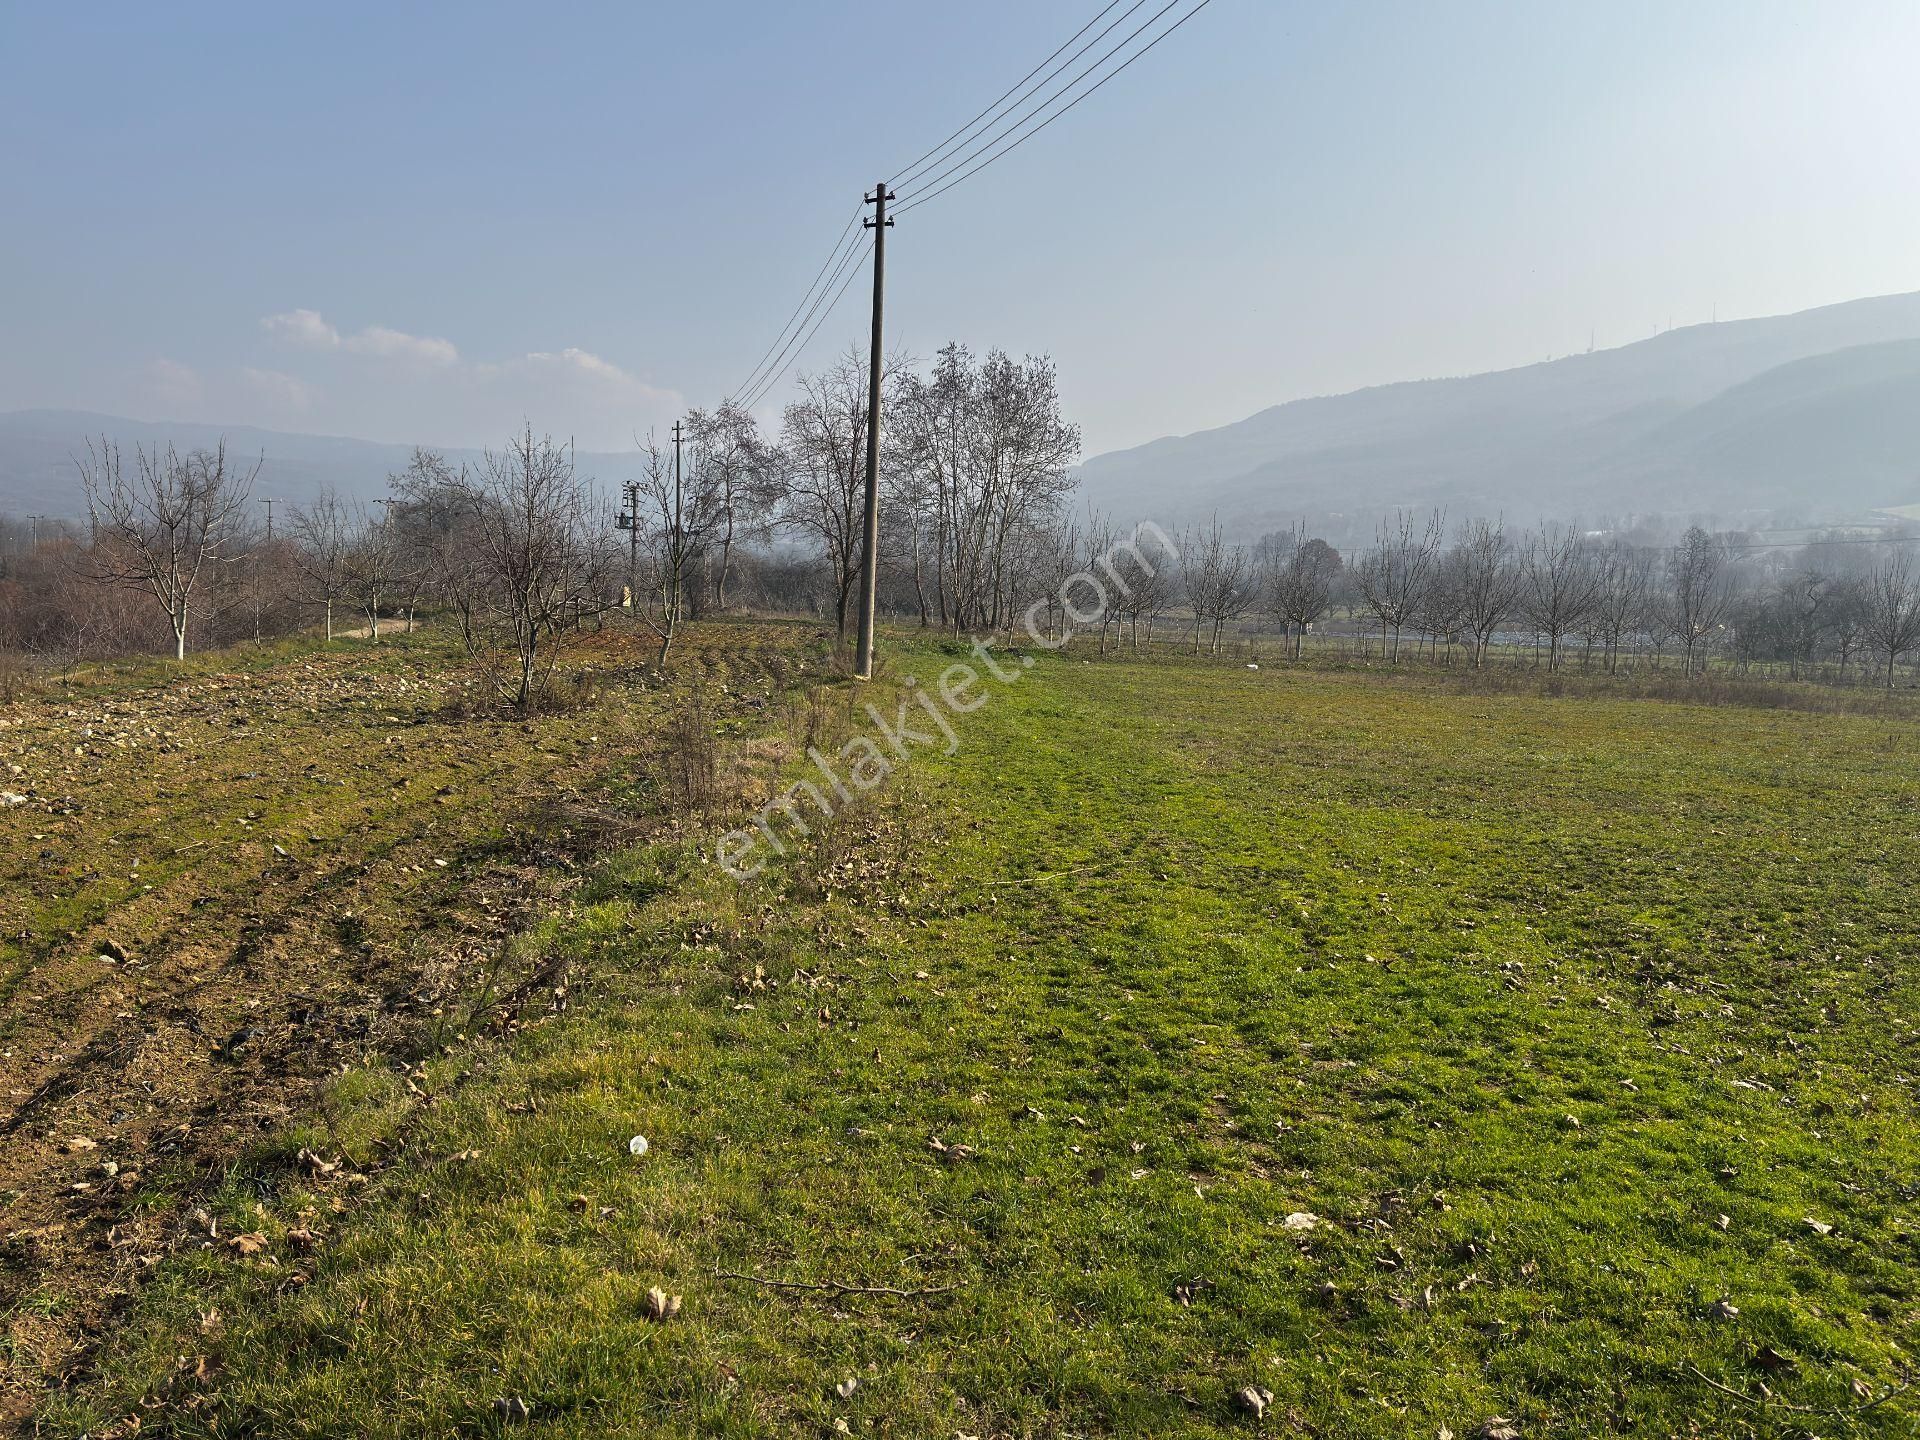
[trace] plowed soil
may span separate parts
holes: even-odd
[[[35,1395],[81,1374],[95,1341],[180,1233],[196,1196],[257,1139],[298,1113],[326,1074],[375,1054],[403,1061],[502,1018],[552,980],[502,946],[540,908],[562,904],[574,865],[612,833],[664,823],[650,777],[660,772],[660,730],[698,692],[710,717],[759,710],[818,654],[803,631],[715,627],[690,633],[665,680],[650,674],[652,640],[626,631],[587,637],[572,663],[598,684],[599,698],[552,715],[475,714],[455,655],[431,634],[372,645],[348,642],[241,670],[147,671],[0,708],[0,1316],[0,1429],[23,1422]]]

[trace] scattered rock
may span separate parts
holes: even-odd
[[[1320,1218],[1310,1212],[1293,1212],[1284,1217],[1283,1224],[1284,1228],[1294,1231],[1309,1231],[1317,1227]]]
[[[1253,1385],[1247,1385],[1238,1390],[1233,1397],[1236,1405],[1243,1411],[1251,1415],[1257,1420],[1262,1418],[1267,1408],[1272,1404],[1273,1398],[1272,1392],[1264,1387]]]

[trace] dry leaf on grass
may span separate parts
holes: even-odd
[[[670,1295],[657,1285],[648,1289],[645,1304],[645,1310],[648,1317],[655,1320],[671,1319],[679,1314],[682,1307],[682,1296],[677,1294]]]

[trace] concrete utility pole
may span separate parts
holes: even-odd
[[[682,537],[682,487],[681,472],[682,422],[676,421],[674,427],[674,488],[673,531],[670,551],[671,577],[669,612],[669,624],[676,622],[679,616],[684,564]]]
[[[629,532],[629,567],[627,589],[627,603],[630,609],[637,614],[639,609],[637,552],[639,531],[638,520],[639,498],[639,482],[630,480],[623,486],[626,510],[620,521]]]
[[[886,216],[886,203],[895,198],[883,180],[864,201],[875,206],[875,215],[862,223],[874,231],[873,276],[870,349],[862,560],[855,673],[857,679],[871,679],[877,572],[879,490],[878,476],[883,343],[884,233],[894,222]]]
[[[260,591],[259,579],[260,557],[256,555],[251,563],[255,608],[255,641],[261,641],[263,632],[263,603]],[[276,502],[275,498],[263,497],[261,501],[266,508],[266,524],[265,545],[271,547],[273,540],[273,507]]]

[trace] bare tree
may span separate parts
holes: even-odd
[[[691,608],[690,578],[729,522],[723,505],[714,503],[716,491],[691,482],[673,451],[650,438],[643,452],[643,478],[637,483],[641,511],[635,517],[650,551],[659,603],[659,619],[647,621],[662,643],[657,664],[664,667],[681,623]]]
[[[689,442],[687,489],[691,508],[707,520],[703,531],[710,537],[699,556],[707,584],[705,592],[717,611],[726,609],[727,586],[737,542],[761,532],[776,494],[774,453],[760,440],[757,424],[750,413],[730,399],[714,411],[692,410],[686,421]]]
[[[1594,603],[1586,623],[1604,650],[1607,672],[1615,672],[1620,652],[1627,639],[1643,628],[1654,589],[1653,556],[1649,551],[1616,542],[1604,548],[1596,557],[1597,587]]]
[[[889,456],[901,490],[933,503],[928,525],[935,548],[935,598],[943,625],[1003,627],[1014,619],[1018,569],[1036,552],[1031,538],[1056,515],[1074,487],[1069,467],[1078,451],[1079,430],[1062,419],[1055,368],[1049,359],[1031,356],[1019,363],[996,350],[976,364],[967,348],[952,343],[941,350],[929,377],[899,373],[890,407]]]
[[[1421,527],[1410,512],[1401,510],[1392,521],[1382,520],[1377,528],[1376,543],[1355,569],[1355,579],[1363,607],[1379,627],[1389,662],[1397,660],[1401,631],[1414,620],[1422,593],[1430,577],[1441,546],[1445,520],[1438,510]]]
[[[1340,555],[1322,539],[1307,537],[1303,520],[1291,535],[1292,544],[1273,547],[1263,588],[1268,613],[1280,620],[1290,634],[1293,658],[1301,657],[1305,633],[1326,614],[1332,602],[1333,588],[1341,569]]]
[[[1899,658],[1920,646],[1920,573],[1913,550],[1900,548],[1885,556],[1869,573],[1865,585],[1864,629],[1870,647],[1886,658],[1885,680],[1891,690]]]
[[[1556,531],[1546,527],[1529,538],[1521,567],[1520,609],[1529,622],[1548,639],[1548,671],[1557,669],[1562,640],[1582,623],[1595,605],[1599,592],[1599,576],[1579,529],[1570,525]]]
[[[1150,651],[1155,617],[1172,601],[1179,562],[1169,539],[1155,526],[1142,524],[1110,550],[1104,572],[1109,574],[1118,593],[1117,608],[1129,626],[1129,647],[1138,651],[1142,641],[1140,627],[1143,617],[1146,623],[1145,644]]]
[[[1218,654],[1223,630],[1227,622],[1245,613],[1259,593],[1246,549],[1228,542],[1216,516],[1207,528],[1189,532],[1182,542],[1182,579],[1186,598],[1194,616],[1193,650],[1198,653],[1203,632],[1210,636],[1210,653]]]
[[[375,644],[380,640],[381,605],[390,599],[399,569],[400,548],[391,522],[390,507],[386,502],[376,502],[379,513],[376,518],[366,507],[356,505],[344,567],[348,590],[367,619],[368,639]]]
[[[606,538],[605,518],[575,473],[571,454],[547,437],[536,439],[529,427],[502,452],[486,451],[474,488],[472,536],[478,577],[479,619],[474,638],[509,657],[511,669],[501,684],[502,695],[523,710],[534,705],[557,667],[562,634],[577,626],[583,615],[601,612],[609,604],[608,585],[618,571],[618,556]]]
[[[224,440],[213,450],[196,450],[183,457],[172,446],[151,451],[136,446],[134,474],[126,474],[118,446],[103,437],[97,447],[89,440],[86,460],[79,463],[92,529],[89,575],[98,582],[141,588],[151,593],[166,613],[177,661],[185,658],[189,617],[196,591],[212,567],[227,558],[226,551],[236,536],[261,460],[244,472],[229,468]]]
[[[1836,581],[1829,613],[1829,630],[1833,651],[1838,661],[1840,676],[1844,681],[1850,661],[1866,639],[1869,607],[1868,589],[1864,577],[1849,575]]]
[[[1724,548],[1702,526],[1691,526],[1667,559],[1668,624],[1684,648],[1687,667],[1691,674],[1698,649],[1721,624],[1731,597]]]
[[[859,580],[862,561],[867,387],[866,366],[860,351],[851,351],[825,371],[799,378],[800,398],[787,406],[783,418],[781,456],[783,460],[778,515],[784,524],[816,539],[825,551],[833,589],[836,634],[846,635],[849,605]],[[917,486],[913,494],[902,497],[916,518],[924,512],[930,495]],[[919,546],[913,553],[918,574]]]
[[[348,566],[353,536],[350,509],[331,485],[323,486],[313,505],[294,509],[292,527],[296,543],[296,561],[302,581],[302,599],[322,607],[325,639],[331,642],[334,605],[349,592]]]
[[[1462,569],[1462,557],[1457,549],[1448,549],[1438,556],[1416,605],[1414,623],[1420,631],[1429,637],[1433,656],[1438,661],[1444,643],[1447,663],[1451,663],[1453,645],[1467,638],[1467,594]]]
[[[1118,529],[1110,518],[1089,506],[1079,553],[1084,560],[1076,574],[1086,577],[1074,582],[1071,592],[1063,580],[1059,592],[1063,609],[1083,599],[1095,605],[1099,654],[1105,655],[1110,631],[1120,620],[1118,587],[1125,581],[1115,568],[1116,545],[1119,539]],[[1083,597],[1072,592],[1083,590],[1087,592]]]
[[[1040,576],[1043,586],[1046,628],[1063,640],[1071,635],[1064,603],[1072,602],[1067,593],[1070,582],[1083,566],[1082,534],[1079,522],[1070,514],[1061,514],[1040,530],[1037,537],[1040,547]]]
[[[1475,669],[1483,665],[1494,634],[1511,617],[1517,605],[1522,581],[1512,543],[1505,533],[1503,522],[1482,519],[1471,522],[1453,549],[1453,561],[1460,600],[1462,620],[1471,643]]]
[[[413,600],[428,594],[454,613],[463,638],[471,643],[480,589],[480,575],[475,534],[481,496],[463,466],[457,473],[439,453],[416,446],[405,469],[389,476],[390,495],[384,506],[396,553],[396,565]]]

